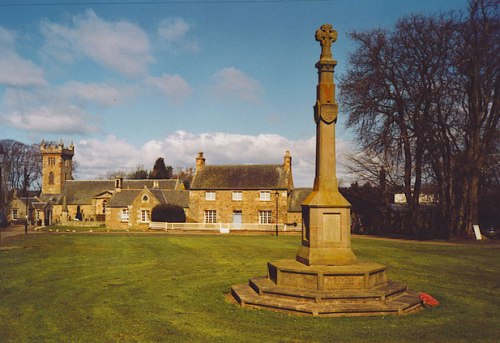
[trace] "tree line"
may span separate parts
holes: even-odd
[[[412,15],[400,19],[393,29],[377,29],[350,32],[350,36],[359,47],[350,55],[348,70],[340,82],[340,101],[348,115],[347,126],[354,129],[360,146],[360,153],[352,157],[352,169],[365,177],[403,192],[407,200],[407,215],[416,232],[423,225],[421,205],[418,200],[425,186],[437,196],[438,226],[450,237],[473,237],[473,225],[478,223],[480,198],[499,186],[499,117],[500,19],[498,3],[494,0],[471,0],[466,14],[452,13],[428,16]]]

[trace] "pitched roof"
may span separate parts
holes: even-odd
[[[131,204],[141,191],[142,190],[121,190],[120,192],[116,192],[110,200],[108,201],[107,206],[110,207],[125,207]]]
[[[288,177],[292,176],[287,174],[282,165],[214,165],[212,166],[205,166],[202,170],[198,171],[190,187],[191,190],[202,189],[229,189],[233,190],[238,189],[288,189]]]
[[[115,180],[67,180],[60,195],[43,194],[41,198],[45,201],[53,200],[54,204],[63,204],[63,196],[66,196],[66,203],[69,205],[78,205],[91,204],[93,198],[107,191],[113,192],[115,188]],[[165,190],[173,190],[179,187],[180,183],[178,179],[160,179],[156,180],[148,179],[143,179],[139,180],[123,180],[122,187],[122,191],[127,190],[142,190],[144,187],[153,188],[156,181],[158,184],[158,188]]]
[[[188,208],[189,206],[189,191],[183,190],[163,190],[162,192],[164,197],[166,201],[166,203],[176,205],[184,208]]]
[[[295,188],[290,194],[288,210],[290,212],[301,212],[302,210],[301,204],[310,193],[312,192],[312,188]]]
[[[112,180],[79,181],[75,180],[66,181],[62,191],[62,194],[66,196],[66,202],[69,206],[69,204],[76,205],[91,204],[92,199],[93,197],[106,191],[107,190],[114,190],[114,181]]]
[[[148,189],[153,189],[155,181],[159,184],[157,188],[167,190],[172,190],[176,189],[179,185],[179,179],[147,179],[133,180],[129,180],[123,179],[123,189],[143,189],[145,185]],[[113,183],[113,190],[114,188],[114,180]]]
[[[148,190],[159,200],[161,204],[172,204],[180,206],[184,208],[189,207],[189,191],[181,190],[170,190],[152,189]],[[116,192],[112,198],[108,202],[107,206],[115,208],[117,207],[122,208],[132,204],[135,199],[143,190],[121,190],[120,192]]]

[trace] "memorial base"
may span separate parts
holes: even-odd
[[[377,263],[361,262],[347,266],[308,266],[293,260],[282,260],[268,263],[268,277],[258,277],[250,279],[248,284],[242,284],[231,287],[231,294],[241,306],[261,308],[281,312],[313,316],[353,316],[400,315],[407,314],[422,308],[423,304],[416,292],[411,291],[403,284],[386,280],[386,266]]]

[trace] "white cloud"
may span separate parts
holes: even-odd
[[[130,171],[138,164],[142,163],[141,150],[123,140],[117,139],[115,136],[111,135],[102,140],[92,139],[79,141],[75,146],[75,159],[78,163],[78,167],[75,175],[80,179],[94,179],[100,176],[104,176],[107,172],[120,170],[123,171]]]
[[[4,93],[0,116],[5,124],[18,129],[35,132],[53,133],[84,134],[96,131],[96,118],[87,113],[87,109],[96,106],[107,107],[120,105],[127,101],[134,96],[134,89],[130,87],[119,87],[96,83],[87,84],[74,81],[70,81],[60,86],[51,86],[40,87],[32,90],[14,89],[6,89]]]
[[[216,132],[195,134],[184,131],[178,131],[168,135],[163,140],[150,140],[141,147],[134,147],[124,140],[120,140],[113,136],[108,137],[102,141],[96,140],[82,141],[76,144],[76,152],[79,165],[79,175],[90,179],[105,174],[110,171],[123,170],[131,170],[138,165],[144,165],[146,169],[151,169],[157,157],[164,157],[166,164],[176,167],[194,167],[197,153],[203,150],[207,165],[214,164],[281,164],[286,150],[289,150],[292,156],[294,181],[296,187],[312,187],[315,173],[315,137],[305,139],[291,140],[275,134],[245,135]],[[337,141],[337,148],[338,164],[344,160],[344,152],[349,151],[349,142]],[[338,174],[339,179],[344,179],[348,176],[339,167]]]
[[[161,93],[167,97],[167,99],[177,105],[180,105],[191,93],[191,88],[187,82],[179,75],[164,74],[159,77],[150,77],[146,79],[146,84],[154,87],[161,91]]]
[[[32,62],[23,58],[16,53],[15,48],[15,43],[16,37],[14,33],[0,26],[0,84],[17,87],[40,86],[45,84],[44,74],[42,69]]]
[[[175,17],[171,18],[167,18],[162,20],[159,25],[158,30],[158,35],[162,38],[169,43],[175,41],[185,37],[185,36],[189,30],[189,25],[185,21],[185,20],[179,17]]]
[[[188,37],[189,32],[191,29],[190,25],[182,18],[178,17],[173,17],[164,19],[160,22],[157,31],[158,35],[164,43],[166,47],[170,48],[175,47],[175,51],[199,52],[200,48],[198,42],[194,39]]]
[[[51,55],[62,61],[69,62],[73,61],[78,55],[82,54],[89,57],[98,63],[129,76],[143,76],[147,74],[147,65],[154,61],[150,51],[150,45],[147,35],[139,26],[126,21],[108,22],[99,17],[91,10],[87,10],[84,14],[73,17],[73,26],[69,27],[47,21],[41,23],[42,31],[46,39],[45,51]]]
[[[112,86],[102,83],[85,83],[73,81],[70,81],[57,88],[59,96],[64,95],[67,99],[76,98],[86,101],[84,102],[95,103],[104,106],[115,106],[123,103],[129,100],[134,94],[134,90],[130,87],[120,87]]]
[[[0,43],[1,43],[0,47],[7,47],[12,48],[14,45],[16,38],[16,37],[15,33],[6,29],[1,26],[0,27]]]
[[[229,67],[217,71],[214,75],[214,81],[213,91],[215,95],[226,100],[241,100],[256,104],[260,103],[259,97],[262,91],[262,89],[259,82],[248,76],[241,71],[233,67]]]
[[[89,115],[79,108],[74,106],[48,107],[42,106],[37,108],[27,108],[22,111],[16,111],[9,114],[4,119],[9,126],[19,129],[41,133],[53,133],[74,134],[89,133],[96,129],[91,125],[87,124]]]

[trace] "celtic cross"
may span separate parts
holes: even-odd
[[[331,46],[332,42],[336,41],[337,37],[337,32],[333,29],[331,24],[323,24],[316,32],[315,37],[316,41],[319,41],[321,46],[321,53],[320,60],[327,59],[332,59]]]

